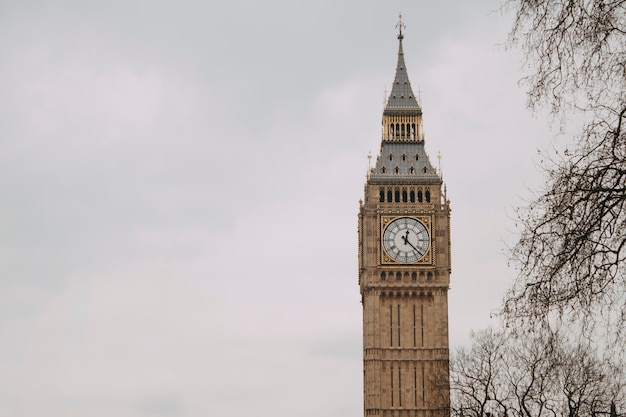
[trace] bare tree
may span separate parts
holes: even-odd
[[[547,331],[528,335],[522,339],[493,329],[472,334],[473,342],[470,350],[460,349],[453,353],[451,364],[451,408],[453,417],[571,417],[594,416],[611,413],[618,414],[615,410],[624,408],[624,391],[623,370],[600,359],[587,343],[569,343],[561,334]]]
[[[554,116],[565,122],[572,114],[583,123],[581,129],[567,149],[547,156],[545,186],[527,206],[517,212],[522,234],[519,241],[512,249],[512,258],[521,272],[506,298],[503,313],[508,323],[547,324],[552,318],[562,322],[577,322],[578,327],[587,337],[597,331],[598,320],[603,324],[604,333],[623,346],[626,329],[626,221],[626,135],[623,127],[626,120],[626,0],[511,0],[506,4],[515,8],[516,18],[510,37],[511,44],[520,44],[532,73],[524,80],[529,88],[529,105],[533,110],[546,104]]]
[[[451,412],[454,417],[485,417],[495,413],[494,407],[498,408],[497,412],[501,415],[508,415],[505,403],[506,395],[502,390],[501,382],[503,377],[505,364],[504,335],[491,329],[472,334],[473,344],[471,350],[459,349],[451,356],[450,386],[451,390]]]

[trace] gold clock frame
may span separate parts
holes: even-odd
[[[431,216],[399,215],[392,216],[380,216],[379,245],[380,264],[406,265],[432,265],[432,252],[433,248],[432,227],[432,220]],[[424,225],[428,234],[429,244],[427,251],[421,258],[413,262],[404,262],[396,261],[387,254],[383,244],[383,236],[387,226],[393,221],[401,218],[408,218],[417,220]]]

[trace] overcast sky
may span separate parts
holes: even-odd
[[[55,417],[313,416],[342,417],[362,415],[361,308],[357,274],[357,215],[370,153],[378,153],[384,93],[393,80],[397,55],[396,23],[401,10],[405,24],[405,58],[414,91],[421,90],[427,150],[434,165],[441,165],[452,207],[452,282],[449,300],[451,346],[467,345],[470,331],[498,322],[490,318],[514,274],[502,253],[514,236],[513,208],[530,195],[526,188],[540,183],[536,168],[536,149],[547,144],[551,135],[544,116],[533,116],[525,108],[518,53],[503,49],[512,16],[498,12],[500,1],[317,0],[145,1],[0,0],[0,416]]]

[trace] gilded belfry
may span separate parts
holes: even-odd
[[[399,21],[399,48],[395,78],[382,115],[383,132],[380,150],[374,166],[370,168],[365,186],[364,200],[360,202],[358,243],[359,247],[359,282],[363,305],[364,415],[387,417],[445,417],[450,416],[448,316],[448,294],[451,270],[450,249],[450,208],[440,172],[433,167],[425,150],[421,104],[412,91],[403,54],[403,23]]]

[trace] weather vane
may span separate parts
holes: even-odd
[[[399,30],[399,35],[402,36],[402,30],[407,27],[405,25],[402,21],[402,15],[403,14],[399,13],[399,21],[397,25],[396,26]]]

